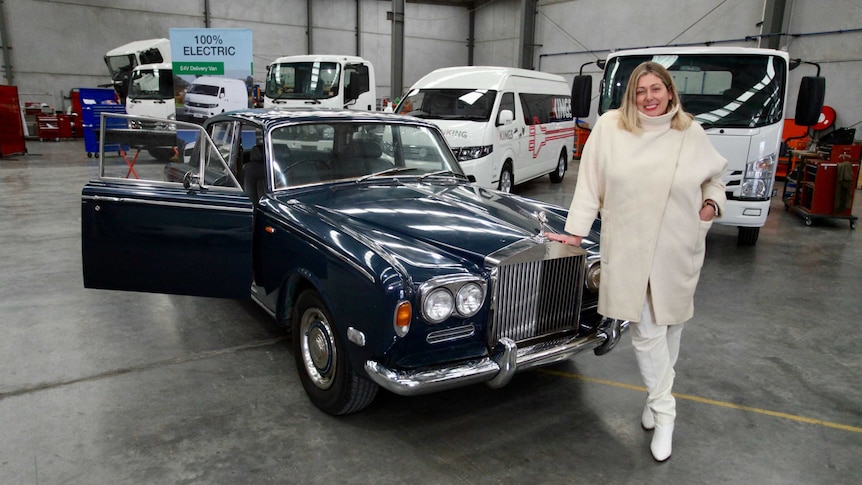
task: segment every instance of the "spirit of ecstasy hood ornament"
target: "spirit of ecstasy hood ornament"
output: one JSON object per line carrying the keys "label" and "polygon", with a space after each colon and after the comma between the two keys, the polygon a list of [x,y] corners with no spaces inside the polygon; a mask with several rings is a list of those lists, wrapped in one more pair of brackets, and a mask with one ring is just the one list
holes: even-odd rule
{"label": "spirit of ecstasy hood ornament", "polygon": [[545,211],[539,211],[532,214],[539,222],[539,227],[537,236],[539,240],[544,242],[546,240],[545,233],[549,228],[547,228],[547,215]]}

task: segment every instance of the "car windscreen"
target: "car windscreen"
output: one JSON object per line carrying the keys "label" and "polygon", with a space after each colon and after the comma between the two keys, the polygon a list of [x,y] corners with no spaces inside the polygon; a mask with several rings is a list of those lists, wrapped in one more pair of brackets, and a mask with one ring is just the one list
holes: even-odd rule
{"label": "car windscreen", "polygon": [[461,178],[465,177],[445,141],[437,130],[418,124],[370,122],[324,122],[292,124],[273,129],[269,134],[268,149],[271,173],[276,189],[304,185],[370,177],[403,176],[407,177],[434,174],[445,174]]}
{"label": "car windscreen", "polygon": [[497,94],[497,90],[477,89],[414,89],[401,102],[397,108],[397,113],[409,115],[427,119],[466,120],[484,122],[489,120]]}
{"label": "car windscreen", "polygon": [[706,127],[734,127],[745,128],[771,125],[782,121],[787,69],[785,60],[780,56],[760,55],[680,54],[682,55],[625,56],[616,57],[608,61],[601,87],[599,113],[620,107],[630,74],[639,64],[646,61],[657,62],[668,69],[680,94],[683,109],[691,114]]}

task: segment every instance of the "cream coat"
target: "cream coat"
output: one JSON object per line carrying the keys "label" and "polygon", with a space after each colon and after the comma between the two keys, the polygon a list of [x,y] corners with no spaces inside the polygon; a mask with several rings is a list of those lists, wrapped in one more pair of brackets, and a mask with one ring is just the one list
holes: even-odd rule
{"label": "cream coat", "polygon": [[611,111],[600,117],[588,139],[581,158],[576,189],[566,225],[567,233],[586,236],[597,213],[602,220],[599,312],[607,317],[639,321],[648,284],[650,288],[657,323],[664,325],[683,323],[693,316],[693,298],[705,254],[705,238],[712,222],[700,222],[699,213],[705,199],[713,199],[723,213],[726,203],[725,186],[721,179],[728,163],[712,146],[701,126],[694,121],[685,132],[669,128],[672,113],[652,118],[641,115],[644,131],[638,135],[618,127],[619,111]]}

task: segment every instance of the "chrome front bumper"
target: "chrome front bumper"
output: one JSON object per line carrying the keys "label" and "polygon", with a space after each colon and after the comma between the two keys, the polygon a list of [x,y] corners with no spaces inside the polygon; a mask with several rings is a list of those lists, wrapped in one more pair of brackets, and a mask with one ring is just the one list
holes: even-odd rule
{"label": "chrome front bumper", "polygon": [[419,370],[404,371],[391,369],[371,360],[367,361],[364,367],[371,380],[384,388],[398,395],[409,396],[441,391],[483,382],[494,388],[505,386],[516,372],[561,361],[583,351],[593,349],[599,355],[606,353],[614,347],[623,333],[628,330],[629,321],[604,320],[595,334],[583,337],[573,336],[520,348],[509,338],[502,338],[493,350],[490,356],[450,366]]}

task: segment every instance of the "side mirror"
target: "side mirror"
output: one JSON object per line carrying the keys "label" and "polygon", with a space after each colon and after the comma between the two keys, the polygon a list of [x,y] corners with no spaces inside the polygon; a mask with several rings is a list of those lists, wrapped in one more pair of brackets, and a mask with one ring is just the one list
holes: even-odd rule
{"label": "side mirror", "polygon": [[507,125],[512,123],[514,120],[514,114],[511,110],[505,109],[500,111],[497,122],[497,126]]}
{"label": "side mirror", "polygon": [[193,174],[192,171],[189,171],[184,174],[183,179],[183,185],[185,189],[191,189],[193,185],[195,189],[200,189],[200,181],[199,177]]}
{"label": "side mirror", "polygon": [[576,75],[573,81],[572,92],[572,113],[575,118],[587,118],[590,112],[592,81],[592,77],[588,75]]}
{"label": "side mirror", "polygon": [[823,107],[825,95],[825,78],[817,76],[807,76],[802,78],[797,99],[797,103],[794,121],[796,125],[803,126],[812,126],[818,123]]}
{"label": "side mirror", "polygon": [[360,92],[359,87],[359,83],[352,82],[345,86],[345,102],[354,101],[358,99]]}

